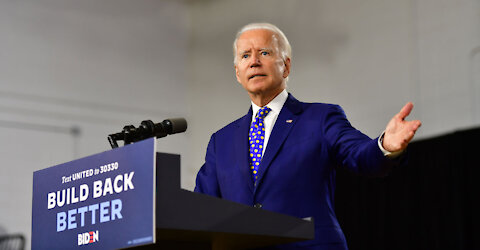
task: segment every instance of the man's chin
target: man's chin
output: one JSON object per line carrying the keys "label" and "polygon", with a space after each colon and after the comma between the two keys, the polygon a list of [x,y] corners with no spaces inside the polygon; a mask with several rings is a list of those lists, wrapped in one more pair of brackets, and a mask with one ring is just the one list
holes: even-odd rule
{"label": "man's chin", "polygon": [[266,96],[275,95],[282,91],[283,89],[282,90],[278,89],[267,88],[263,88],[257,87],[259,88],[251,88],[247,89],[247,90],[250,95],[261,96]]}
{"label": "man's chin", "polygon": [[252,90],[256,89],[260,90],[262,89],[266,89],[270,86],[272,85],[268,80],[266,77],[254,77],[256,78],[249,79],[247,83],[247,87]]}
{"label": "man's chin", "polygon": [[248,86],[247,91],[252,94],[257,95],[267,92],[267,88],[266,88],[262,86]]}
{"label": "man's chin", "polygon": [[246,85],[245,83],[243,86],[251,95],[269,95],[273,93],[274,92],[278,92],[282,90],[283,90],[281,85],[272,84],[271,82],[267,81],[267,79],[253,78],[248,81]]}

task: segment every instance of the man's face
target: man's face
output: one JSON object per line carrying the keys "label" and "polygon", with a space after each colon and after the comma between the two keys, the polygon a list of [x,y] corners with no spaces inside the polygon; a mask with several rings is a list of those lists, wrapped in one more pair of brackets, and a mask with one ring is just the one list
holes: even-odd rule
{"label": "man's face", "polygon": [[241,34],[236,43],[237,49],[237,59],[235,67],[237,80],[248,92],[250,96],[255,95],[267,96],[279,94],[285,87],[285,83],[284,79],[288,76],[290,67],[290,58],[284,61],[281,56],[279,51],[277,38],[272,31],[263,29],[248,30]]}

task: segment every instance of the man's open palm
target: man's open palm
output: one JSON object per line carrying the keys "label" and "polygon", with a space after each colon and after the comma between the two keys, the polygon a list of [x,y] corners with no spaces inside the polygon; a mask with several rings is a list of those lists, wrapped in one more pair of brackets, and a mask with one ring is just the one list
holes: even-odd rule
{"label": "man's open palm", "polygon": [[413,108],[413,104],[409,101],[401,110],[401,111],[392,118],[388,124],[387,124],[383,141],[383,147],[388,151],[392,152],[404,150],[407,146],[414,136],[417,129],[421,126],[421,122],[419,120],[407,121],[405,119],[410,113]]}

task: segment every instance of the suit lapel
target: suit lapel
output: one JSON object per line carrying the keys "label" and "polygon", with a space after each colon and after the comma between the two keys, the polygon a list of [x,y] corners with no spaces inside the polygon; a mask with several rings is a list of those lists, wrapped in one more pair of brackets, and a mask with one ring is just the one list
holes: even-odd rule
{"label": "suit lapel", "polygon": [[254,187],[252,179],[252,174],[249,168],[249,156],[248,149],[249,151],[248,139],[248,135],[251,123],[252,115],[252,109],[250,108],[249,112],[243,117],[240,120],[234,136],[234,141],[236,152],[235,154],[237,158],[235,162],[241,173],[241,179],[242,177],[247,184],[252,193]]}
{"label": "suit lapel", "polygon": [[255,190],[260,185],[263,177],[267,171],[278,152],[297,120],[298,116],[302,112],[301,103],[297,100],[290,94],[289,95],[276,121],[270,136],[265,153],[260,164],[259,169],[257,184]]}

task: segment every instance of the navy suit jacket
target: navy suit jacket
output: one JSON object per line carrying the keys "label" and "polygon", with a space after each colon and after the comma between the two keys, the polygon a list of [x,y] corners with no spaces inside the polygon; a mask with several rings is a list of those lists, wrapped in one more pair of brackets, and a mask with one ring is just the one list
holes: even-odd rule
{"label": "navy suit jacket", "polygon": [[290,93],[273,128],[259,168],[257,185],[254,185],[249,164],[248,152],[249,148],[248,135],[252,117],[252,109],[244,116],[223,128],[212,135],[207,149],[206,160],[197,175],[195,191],[252,206],[259,203],[265,209],[301,218],[313,217],[315,224],[315,240],[280,246],[277,248],[288,249],[343,249],[347,248],[345,238],[337,220],[334,210],[335,168],[341,166],[362,174],[373,175],[385,175],[395,163],[384,156],[377,144],[377,139],[372,139],[351,126],[342,109],[337,105],[299,102]]}

